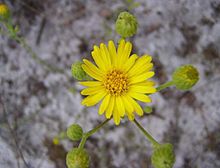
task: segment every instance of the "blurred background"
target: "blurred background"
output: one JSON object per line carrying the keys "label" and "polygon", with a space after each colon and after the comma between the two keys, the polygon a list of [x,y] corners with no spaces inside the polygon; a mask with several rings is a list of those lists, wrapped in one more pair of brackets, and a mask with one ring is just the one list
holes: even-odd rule
{"label": "blurred background", "polygon": [[[192,90],[185,92],[179,91],[172,87],[152,95],[153,103],[152,102],[153,112],[136,119],[160,142],[171,142],[174,146],[176,157],[174,168],[215,168],[220,167],[220,62],[220,0],[214,0],[113,0],[109,1],[97,0],[2,0],[0,2],[6,3],[12,12],[14,24],[19,26],[21,35],[25,37],[28,43],[42,60],[62,70],[62,72],[48,70],[44,65],[40,64],[21,46],[14,40],[2,35],[0,37],[0,168],[64,168],[66,154],[73,146],[77,146],[79,142],[73,142],[63,138],[57,146],[53,142],[53,138],[60,135],[71,123],[79,123],[86,132],[104,120],[104,116],[98,116],[97,107],[85,108],[80,103],[82,99],[80,93],[81,87],[71,76],[71,64],[83,58],[91,58],[90,54],[94,44],[98,45],[102,42],[106,43],[110,40],[118,41],[119,37],[114,30],[114,24],[119,12],[126,10],[134,14],[138,19],[139,24],[138,33],[129,40],[134,43],[133,51],[139,55],[146,54],[152,54],[156,73],[154,80],[159,85],[169,80],[176,67],[185,64],[192,64],[198,68],[200,75],[200,81]],[[111,121],[97,133],[88,139],[86,146],[91,158],[91,168],[151,168],[150,156],[152,152],[150,144],[131,121],[124,119],[118,127]]]}

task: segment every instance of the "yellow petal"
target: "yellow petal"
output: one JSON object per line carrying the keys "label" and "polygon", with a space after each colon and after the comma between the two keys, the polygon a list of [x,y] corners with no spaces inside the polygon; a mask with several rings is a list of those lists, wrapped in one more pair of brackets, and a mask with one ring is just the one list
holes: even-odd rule
{"label": "yellow petal", "polygon": [[88,65],[82,64],[82,67],[83,69],[88,75],[97,80],[102,81],[103,79],[102,75],[99,74],[95,71],[87,66]]}
{"label": "yellow petal", "polygon": [[150,55],[146,55],[146,54],[140,57],[144,57],[146,62],[146,63],[150,63],[152,61],[152,57]]}
{"label": "yellow petal", "polygon": [[138,68],[134,69],[133,68],[133,72],[132,70],[130,71],[129,71],[128,75],[129,73],[129,77],[130,77],[141,74],[145,72],[146,72],[150,71],[153,67],[153,64],[152,63],[148,63],[146,64],[145,64],[142,66]]}
{"label": "yellow petal", "polygon": [[134,120],[134,116],[133,112],[134,110],[133,106],[129,103],[127,96],[122,96],[122,101],[123,101],[126,113],[129,119],[130,120]]}
{"label": "yellow petal", "polygon": [[84,64],[88,65],[87,66],[98,74],[103,75],[104,74],[103,71],[102,71],[93,64],[93,63],[86,59],[83,59]]}
{"label": "yellow petal", "polygon": [[140,116],[144,115],[143,114],[143,111],[139,104],[132,98],[131,98],[129,95],[127,99],[129,102],[133,107],[135,112]]}
{"label": "yellow petal", "polygon": [[137,60],[134,65],[129,71],[130,74],[132,74],[137,70],[138,70],[147,65],[147,64],[151,62],[152,58],[151,56],[145,55],[141,57],[137,59]]}
{"label": "yellow petal", "polygon": [[132,97],[138,100],[143,102],[150,103],[151,101],[150,97],[144,94],[130,91],[127,93]]}
{"label": "yellow petal", "polygon": [[113,117],[114,121],[116,125],[119,125],[120,123],[120,116],[119,112],[115,109],[114,108]]}
{"label": "yellow petal", "polygon": [[99,48],[97,47],[99,46],[94,46],[94,49],[91,54],[92,54],[92,56],[97,66],[102,70],[106,70],[105,64],[101,56],[101,52]]}
{"label": "yellow petal", "polygon": [[125,45],[125,40],[123,39],[121,39],[119,43],[118,49],[117,52],[118,56],[122,55]]}
{"label": "yellow petal", "polygon": [[119,60],[120,64],[119,62],[120,65],[124,65],[124,64],[128,59],[130,55],[132,48],[132,44],[130,42],[126,42],[124,49],[121,55],[117,55],[120,57]]}
{"label": "yellow petal", "polygon": [[121,97],[119,96],[117,96],[116,99],[116,104],[117,110],[119,113],[121,117],[124,117],[125,113],[125,108]]}
{"label": "yellow petal", "polygon": [[103,92],[105,91],[103,86],[97,86],[95,87],[89,87],[82,90],[81,93],[83,95],[91,95],[99,93],[100,91]]}
{"label": "yellow petal", "polygon": [[109,104],[106,110],[106,113],[105,114],[107,119],[109,119],[112,115],[115,104],[115,98],[116,97],[112,96],[110,98]]}
{"label": "yellow petal", "polygon": [[111,66],[111,60],[109,52],[105,44],[103,43],[100,44],[100,49],[104,62],[108,68],[109,67]]}
{"label": "yellow petal", "polygon": [[101,86],[103,84],[101,82],[97,81],[82,81],[84,82],[80,82],[78,83],[84,86],[89,87]]}
{"label": "yellow petal", "polygon": [[127,115],[129,120],[132,121],[133,121],[135,117],[134,114],[135,113],[128,113]]}
{"label": "yellow petal", "polygon": [[121,57],[123,53],[125,45],[125,40],[123,39],[121,40],[120,40],[117,51],[117,58],[116,62],[115,62],[117,67],[120,67],[121,65],[121,60],[120,62],[121,58]]}
{"label": "yellow petal", "polygon": [[125,63],[123,67],[125,72],[129,71],[132,66],[133,66],[135,62],[138,57],[136,54],[133,54]]}
{"label": "yellow petal", "polygon": [[108,49],[110,54],[111,60],[112,65],[115,65],[115,62],[117,58],[116,59],[117,56],[116,49],[113,41],[109,41],[108,45]]}
{"label": "yellow petal", "polygon": [[104,98],[99,108],[99,115],[102,115],[105,111],[109,104],[110,100],[110,94],[107,94]]}
{"label": "yellow petal", "polygon": [[83,99],[82,104],[83,105],[88,106],[92,106],[98,103],[107,93],[105,92],[100,92],[94,95],[87,96],[87,97]]}
{"label": "yellow petal", "polygon": [[154,76],[155,73],[151,71],[147,72],[146,72],[142,74],[135,76],[131,77],[130,80],[130,84],[132,84],[142,82]]}
{"label": "yellow petal", "polygon": [[155,88],[151,86],[147,86],[146,84],[146,86],[135,84],[131,86],[130,85],[129,90],[133,92],[144,93],[149,93],[147,94],[151,93],[155,93],[156,92],[156,88]]}
{"label": "yellow petal", "polygon": [[139,82],[141,83],[137,83],[134,85],[143,86],[150,86],[148,87],[153,86],[155,86],[155,82],[153,81],[147,80],[149,81]]}

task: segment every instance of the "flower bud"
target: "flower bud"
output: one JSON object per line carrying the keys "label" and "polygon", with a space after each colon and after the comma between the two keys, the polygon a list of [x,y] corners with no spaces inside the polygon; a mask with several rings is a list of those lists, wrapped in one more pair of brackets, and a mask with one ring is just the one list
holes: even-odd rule
{"label": "flower bud", "polygon": [[149,114],[153,112],[153,111],[152,107],[148,106],[147,106],[145,107],[144,107],[143,111],[147,114]]}
{"label": "flower bud", "polygon": [[0,19],[5,20],[7,20],[9,18],[10,14],[10,12],[8,6],[4,4],[0,3]]}
{"label": "flower bud", "polygon": [[69,152],[68,153],[66,157],[66,163],[68,168],[88,168],[89,166],[89,156],[87,152],[84,148],[80,149],[82,148],[74,148]]}
{"label": "flower bud", "polygon": [[175,85],[177,89],[183,90],[187,90],[190,89],[198,82],[199,78],[199,74],[196,68],[191,65],[185,65],[178,67],[174,72],[172,76],[172,80],[174,85]]}
{"label": "flower bud", "polygon": [[138,24],[136,17],[135,17],[131,14],[127,12],[121,12],[118,17],[116,21],[116,26],[115,24],[116,31],[118,34],[124,38],[129,37],[135,34],[136,34],[137,30]]}
{"label": "flower bud", "polygon": [[81,66],[83,63],[84,62],[79,61],[74,63],[73,63],[71,67],[72,76],[76,79],[79,80],[89,80],[90,78],[86,73]]}
{"label": "flower bud", "polygon": [[81,139],[83,135],[83,131],[81,127],[77,124],[75,124],[71,125],[69,128],[68,126],[67,133],[67,137],[70,139],[74,141],[77,141]]}
{"label": "flower bud", "polygon": [[155,148],[154,149],[153,153],[151,157],[151,161],[153,166],[156,168],[172,168],[175,161],[175,155],[173,150],[173,146],[171,144],[167,143],[165,144],[160,145]]}

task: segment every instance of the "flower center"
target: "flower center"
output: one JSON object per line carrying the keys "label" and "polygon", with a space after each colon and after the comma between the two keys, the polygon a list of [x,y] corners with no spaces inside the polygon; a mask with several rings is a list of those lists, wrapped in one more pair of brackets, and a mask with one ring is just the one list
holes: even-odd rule
{"label": "flower center", "polygon": [[110,93],[112,95],[116,96],[121,95],[128,90],[128,80],[126,74],[119,70],[110,70],[112,71],[108,72],[104,81],[104,85],[108,93]]}

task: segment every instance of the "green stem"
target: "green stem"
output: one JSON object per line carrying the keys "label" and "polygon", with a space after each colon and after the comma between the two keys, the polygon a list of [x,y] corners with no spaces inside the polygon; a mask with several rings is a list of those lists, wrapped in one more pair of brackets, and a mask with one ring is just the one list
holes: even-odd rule
{"label": "green stem", "polygon": [[37,56],[37,55],[32,49],[26,42],[25,39],[17,36],[16,39],[27,51],[36,62],[40,64],[45,66],[48,70],[55,72],[61,73],[65,73],[64,72],[63,70],[53,66],[48,63]]}
{"label": "green stem", "polygon": [[9,33],[8,34],[9,37],[15,40],[30,54],[33,59],[34,60],[38,63],[42,65],[48,70],[54,72],[56,72],[64,74],[68,77],[68,76],[65,72],[65,71],[48,63],[39,57],[38,56],[28,44],[24,38],[19,36],[17,33],[16,29],[13,27],[12,20],[10,19],[2,24],[4,24],[4,25],[7,29]]}
{"label": "green stem", "polygon": [[79,145],[79,148],[83,148],[85,144],[87,139],[93,134],[96,132],[110,120],[111,119],[106,119],[105,121],[98,125],[94,128],[86,133],[84,133],[84,134]]}
{"label": "green stem", "polygon": [[141,123],[137,123],[139,122],[135,119],[134,118],[134,122],[136,125],[142,132],[146,137],[153,145],[154,146],[159,146],[160,145],[146,130],[139,124]]}
{"label": "green stem", "polygon": [[173,81],[169,81],[157,87],[156,89],[158,92],[164,89],[173,85]]}

